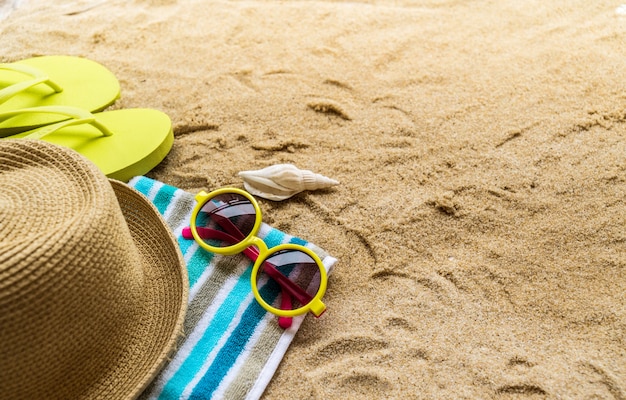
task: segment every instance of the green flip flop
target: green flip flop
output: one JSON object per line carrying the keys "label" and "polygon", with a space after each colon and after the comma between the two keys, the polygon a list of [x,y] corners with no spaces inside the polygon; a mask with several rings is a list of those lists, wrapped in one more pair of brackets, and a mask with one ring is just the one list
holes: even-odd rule
{"label": "green flip flop", "polygon": [[38,139],[74,149],[95,164],[106,176],[126,182],[135,176],[144,175],[162,161],[169,152],[173,144],[174,137],[170,118],[162,112],[154,109],[127,109],[97,113],[93,114],[87,111],[71,107],[59,106],[49,106],[23,109],[0,114],[0,122],[16,116],[21,116],[25,113],[33,115],[43,113],[60,115],[70,119],[11,136],[10,139]]}
{"label": "green flip flop", "polygon": [[[41,56],[10,63],[0,64],[0,113],[41,106],[67,106],[76,107],[93,112],[100,111],[112,104],[120,95],[120,85],[113,73],[99,63],[85,58],[70,56]],[[0,137],[5,137],[41,126],[58,122],[67,117],[53,114],[33,114],[25,113],[0,124]]]}

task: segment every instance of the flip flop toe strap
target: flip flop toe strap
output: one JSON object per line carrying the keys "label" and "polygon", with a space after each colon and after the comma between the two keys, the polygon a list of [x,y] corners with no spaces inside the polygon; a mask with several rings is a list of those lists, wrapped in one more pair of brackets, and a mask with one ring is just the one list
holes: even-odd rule
{"label": "flip flop toe strap", "polygon": [[0,69],[21,73],[26,75],[30,75],[32,79],[16,83],[2,89],[0,89],[0,104],[6,101],[13,96],[32,87],[40,84],[44,84],[50,87],[54,92],[59,93],[63,91],[63,88],[51,80],[49,78],[45,73],[36,68],[30,66],[13,63],[6,63],[4,64],[0,64]]}
{"label": "flip flop toe strap", "polygon": [[25,113],[48,113],[57,114],[69,117],[70,119],[60,122],[42,127],[35,130],[30,134],[20,137],[31,139],[40,139],[44,136],[69,126],[84,124],[90,124],[99,130],[103,136],[110,136],[114,134],[105,126],[97,120],[95,115],[85,110],[78,108],[66,106],[43,106],[39,107],[28,108],[0,113],[0,122],[7,120],[15,116]]}

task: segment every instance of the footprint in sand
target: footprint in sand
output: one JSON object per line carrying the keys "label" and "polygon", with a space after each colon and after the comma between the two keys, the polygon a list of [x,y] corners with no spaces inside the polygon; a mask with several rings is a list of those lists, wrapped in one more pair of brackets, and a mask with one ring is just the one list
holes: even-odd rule
{"label": "footprint in sand", "polygon": [[372,371],[371,367],[363,364],[364,356],[370,360],[366,364],[372,360],[387,357],[389,345],[387,341],[365,336],[350,336],[334,340],[321,346],[308,361],[315,366],[312,374],[308,376],[311,382],[318,382],[315,392],[319,398],[325,398],[328,393],[333,393],[333,397],[339,395],[343,398],[350,398],[355,396],[388,391],[391,384],[385,376]]}
{"label": "footprint in sand", "polygon": [[[338,398],[386,398],[404,386],[403,380],[407,380],[407,374],[397,371],[402,361],[395,359],[398,349],[391,348],[396,341],[387,339],[384,334],[368,336],[361,336],[353,335],[333,340],[319,346],[308,361],[314,368],[306,376],[312,382],[316,382],[314,393],[316,398],[326,398],[331,397]],[[407,337],[415,334],[416,330],[408,321],[400,317],[389,317],[378,331],[383,332],[393,331]],[[408,346],[401,351],[403,360],[410,359],[420,363],[429,362],[428,352],[421,348]],[[413,343],[413,339],[406,342]]]}

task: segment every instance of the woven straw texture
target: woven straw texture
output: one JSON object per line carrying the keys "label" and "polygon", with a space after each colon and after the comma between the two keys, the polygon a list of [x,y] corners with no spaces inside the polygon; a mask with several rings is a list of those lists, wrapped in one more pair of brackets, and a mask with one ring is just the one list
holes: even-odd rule
{"label": "woven straw texture", "polygon": [[56,399],[135,398],[158,372],[165,362],[181,332],[188,296],[186,269],[175,240],[152,204],[139,193],[120,182],[110,181],[94,166],[76,152],[39,141],[19,140],[1,140],[0,145],[0,392],[3,399]]}

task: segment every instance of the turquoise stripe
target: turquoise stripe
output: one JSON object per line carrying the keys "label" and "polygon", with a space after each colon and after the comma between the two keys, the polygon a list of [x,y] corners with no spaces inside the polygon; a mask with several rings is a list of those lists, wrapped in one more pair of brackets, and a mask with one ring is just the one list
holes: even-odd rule
{"label": "turquoise stripe", "polygon": [[269,248],[275,247],[276,246],[282,243],[285,237],[285,234],[277,229],[271,228],[271,229],[268,233],[263,239],[263,240]]}
{"label": "turquoise stripe", "polygon": [[[214,254],[198,247],[194,251],[194,253],[187,262],[188,278],[190,287],[193,287],[197,282],[200,277],[209,266],[214,256]],[[181,236],[179,239],[179,245],[181,246],[181,250],[185,256],[187,251],[193,251],[188,249],[196,242],[192,239],[185,239]]]}
{"label": "turquoise stripe", "polygon": [[[190,287],[194,285],[210,263],[213,257],[212,253],[197,248],[195,252],[191,257],[187,263],[188,275]],[[169,185],[163,184],[163,185],[156,194],[153,201],[159,212],[163,215],[170,204],[175,194],[178,189]],[[179,246],[182,253],[186,254],[195,241],[190,239],[184,239],[181,234],[178,239]],[[153,187],[155,180],[142,185],[146,187],[148,191]],[[142,178],[142,181],[146,181],[150,178]]]}
{"label": "turquoise stripe", "polygon": [[178,238],[178,242],[182,253],[185,254],[189,251],[189,248],[193,246],[195,244],[195,240],[193,239],[186,239],[181,234]]}
{"label": "turquoise stripe", "polygon": [[[256,302],[252,302],[246,309],[242,317],[240,322],[231,334],[223,348],[219,351],[214,361],[193,390],[190,399],[196,399],[198,400],[209,399],[214,392],[233,366],[237,359],[245,350],[248,343],[256,328],[267,312]],[[261,290],[262,296],[268,300],[270,296],[267,294],[272,292],[274,299],[280,291],[277,285],[265,285]]]}
{"label": "turquoise stripe", "polygon": [[159,212],[163,215],[165,211],[170,204],[175,192],[178,189],[169,185],[164,184],[159,190],[155,196],[153,200],[154,205],[156,206]]}
{"label": "turquoise stripe", "polygon": [[158,399],[164,399],[180,398],[184,389],[200,370],[205,362],[206,358],[224,335],[236,313],[240,305],[250,293],[250,276],[251,268],[248,267],[245,271],[239,278],[232,290],[217,311],[203,335],[177,371],[167,383]]}
{"label": "turquoise stripe", "polygon": [[306,246],[308,242],[304,240],[297,237],[292,237],[290,241],[289,242],[293,244],[301,245],[302,246]]}
{"label": "turquoise stripe", "polygon": [[134,182],[134,188],[146,196],[147,196],[155,182],[154,180],[148,178],[142,177],[141,177]]}

